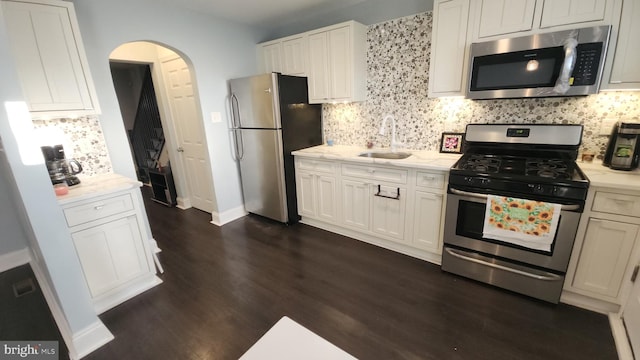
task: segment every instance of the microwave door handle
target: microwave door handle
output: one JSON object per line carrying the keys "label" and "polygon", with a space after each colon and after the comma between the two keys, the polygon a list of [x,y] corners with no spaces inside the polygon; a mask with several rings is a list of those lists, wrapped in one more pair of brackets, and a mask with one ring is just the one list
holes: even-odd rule
{"label": "microwave door handle", "polygon": [[554,92],[561,94],[565,94],[570,88],[570,78],[573,72],[576,62],[576,48],[578,44],[577,40],[573,38],[570,38],[566,40],[564,47],[565,57],[561,69],[560,74],[557,80],[554,88]]}

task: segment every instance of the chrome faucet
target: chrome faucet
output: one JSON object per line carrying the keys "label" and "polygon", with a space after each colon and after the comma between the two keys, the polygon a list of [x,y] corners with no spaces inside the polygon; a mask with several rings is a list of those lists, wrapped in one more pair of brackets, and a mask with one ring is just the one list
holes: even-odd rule
{"label": "chrome faucet", "polygon": [[388,119],[391,119],[392,123],[391,138],[391,145],[390,147],[392,152],[396,152],[397,148],[397,146],[400,146],[404,144],[396,141],[396,123],[395,119],[392,115],[388,114],[383,118],[383,119],[379,132],[380,135],[385,135],[386,124]]}

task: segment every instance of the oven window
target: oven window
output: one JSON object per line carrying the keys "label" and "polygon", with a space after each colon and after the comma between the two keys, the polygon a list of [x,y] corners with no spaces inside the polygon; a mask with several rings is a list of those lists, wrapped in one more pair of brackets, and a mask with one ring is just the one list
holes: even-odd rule
{"label": "oven window", "polygon": [[[551,251],[549,252],[527,248],[517,245],[497,240],[491,239],[483,238],[483,231],[486,203],[481,203],[462,200],[458,200],[458,214],[456,226],[456,235],[466,237],[506,246],[519,249],[524,249],[528,251],[547,255],[552,254],[557,238],[557,232],[551,247]],[[562,221],[562,217],[560,217],[557,227],[560,228]]]}

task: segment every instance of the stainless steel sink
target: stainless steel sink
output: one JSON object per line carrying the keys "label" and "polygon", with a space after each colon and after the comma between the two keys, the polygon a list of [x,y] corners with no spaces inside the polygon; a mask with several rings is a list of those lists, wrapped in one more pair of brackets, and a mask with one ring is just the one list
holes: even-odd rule
{"label": "stainless steel sink", "polygon": [[387,152],[371,151],[369,152],[365,152],[360,154],[359,156],[362,157],[376,158],[389,159],[404,159],[412,155],[410,154],[412,153],[402,152]]}

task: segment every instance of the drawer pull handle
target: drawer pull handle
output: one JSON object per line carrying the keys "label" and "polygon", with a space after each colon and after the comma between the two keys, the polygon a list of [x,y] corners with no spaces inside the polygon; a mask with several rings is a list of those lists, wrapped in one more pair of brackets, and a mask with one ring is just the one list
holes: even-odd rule
{"label": "drawer pull handle", "polygon": [[376,194],[374,194],[374,196],[391,199],[395,200],[399,200],[400,198],[400,188],[397,188],[397,192],[396,196],[393,196],[383,195],[381,189],[381,185],[378,185],[378,190]]}
{"label": "drawer pull handle", "polygon": [[423,180],[430,181],[435,180],[435,177],[433,176],[423,176]]}
{"label": "drawer pull handle", "polygon": [[103,209],[104,207],[104,205],[97,205],[93,208],[98,211]]}

